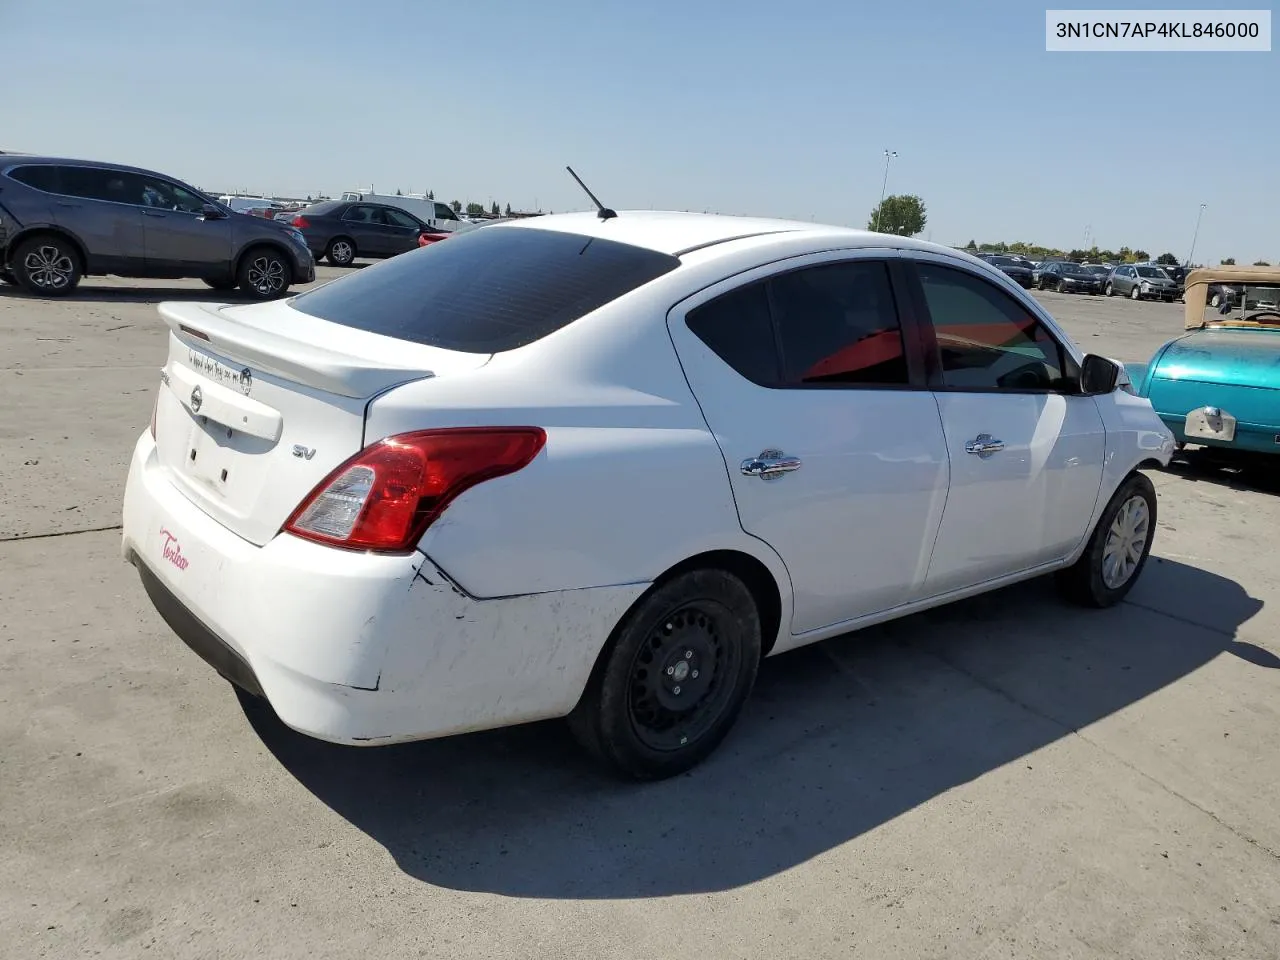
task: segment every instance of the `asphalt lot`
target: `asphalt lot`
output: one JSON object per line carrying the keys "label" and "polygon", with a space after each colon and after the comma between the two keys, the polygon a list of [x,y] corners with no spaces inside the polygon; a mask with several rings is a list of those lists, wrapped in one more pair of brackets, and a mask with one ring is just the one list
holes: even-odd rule
{"label": "asphalt lot", "polygon": [[[1152,562],[1126,604],[1107,612],[1065,607],[1046,583],[1032,583],[769,660],[738,730],[711,761],[688,776],[652,786],[618,785],[585,763],[558,723],[400,747],[357,751],[305,740],[239,699],[166,629],[118,552],[119,505],[129,450],[146,423],[164,349],[159,299],[213,299],[200,284],[139,285],[94,278],[69,301],[38,302],[0,286],[0,945],[5,957],[335,958],[383,956],[584,958],[979,957],[1274,958],[1280,954],[1280,617],[1280,468],[1241,473],[1190,457],[1156,476],[1161,513]],[[1181,306],[1045,294],[1039,295],[1085,349],[1135,361],[1181,329]]]}

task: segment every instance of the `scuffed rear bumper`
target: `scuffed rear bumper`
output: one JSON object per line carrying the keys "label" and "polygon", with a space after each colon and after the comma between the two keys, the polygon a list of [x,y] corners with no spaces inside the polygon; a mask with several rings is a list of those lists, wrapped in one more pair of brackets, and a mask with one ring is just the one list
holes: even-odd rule
{"label": "scuffed rear bumper", "polygon": [[135,447],[125,494],[122,553],[138,569],[153,604],[178,637],[221,674],[248,692],[264,696],[284,723],[303,733],[332,742],[361,745],[428,738],[564,715],[577,703],[605,638],[646,585],[636,584],[479,601],[464,594],[424,555],[386,556],[337,550],[282,534],[260,547],[245,541],[201,511],[170,483],[156,460],[154,440],[145,432]]}

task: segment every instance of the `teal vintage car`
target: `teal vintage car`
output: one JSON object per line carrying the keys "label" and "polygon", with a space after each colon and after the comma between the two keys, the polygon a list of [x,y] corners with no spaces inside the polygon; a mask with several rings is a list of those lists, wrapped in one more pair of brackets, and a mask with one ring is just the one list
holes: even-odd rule
{"label": "teal vintage car", "polygon": [[[1247,452],[1280,454],[1280,267],[1225,267],[1195,269],[1186,277],[1184,334],[1164,344],[1146,364],[1125,364],[1131,391],[1150,400],[1156,412],[1173,433],[1177,442]],[[1210,285],[1217,289],[1224,284],[1233,288],[1234,295],[1213,306],[1206,306]]]}

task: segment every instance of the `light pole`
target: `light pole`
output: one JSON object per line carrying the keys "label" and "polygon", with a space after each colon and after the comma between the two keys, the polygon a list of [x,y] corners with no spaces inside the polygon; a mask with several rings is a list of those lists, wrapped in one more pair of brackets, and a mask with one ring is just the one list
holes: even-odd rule
{"label": "light pole", "polygon": [[884,150],[885,166],[884,175],[882,183],[882,191],[879,204],[876,211],[876,228],[878,232],[881,226],[882,212],[882,208],[885,196],[890,159],[898,157],[897,151]]}
{"label": "light pole", "polygon": [[1190,251],[1184,265],[1189,267],[1192,261],[1195,245],[1202,216],[1207,204],[1202,202],[1199,206],[1199,211],[1198,213]]}

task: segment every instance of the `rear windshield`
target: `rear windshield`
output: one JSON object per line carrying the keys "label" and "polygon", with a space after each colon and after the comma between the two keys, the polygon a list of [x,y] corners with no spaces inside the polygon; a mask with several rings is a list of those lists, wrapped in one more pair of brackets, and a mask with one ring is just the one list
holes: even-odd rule
{"label": "rear windshield", "polygon": [[408,341],[462,352],[492,353],[510,350],[533,342],[679,266],[677,257],[622,243],[556,231],[519,227],[487,226],[390,259],[292,299],[291,304],[296,310],[336,323]]}
{"label": "rear windshield", "polygon": [[348,205],[347,201],[339,201],[329,200],[311,204],[304,208],[300,213],[305,212],[317,216],[323,216]]}

